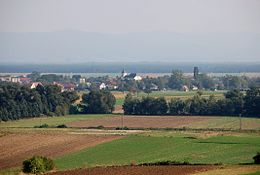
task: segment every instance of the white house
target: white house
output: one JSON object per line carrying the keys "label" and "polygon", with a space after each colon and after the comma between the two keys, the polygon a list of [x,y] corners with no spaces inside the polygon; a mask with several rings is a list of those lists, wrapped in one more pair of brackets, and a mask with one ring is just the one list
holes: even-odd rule
{"label": "white house", "polygon": [[142,77],[137,75],[133,78],[135,81],[141,81],[142,79]]}
{"label": "white house", "polygon": [[20,78],[18,77],[11,77],[11,82],[16,83],[20,83]]}
{"label": "white house", "polygon": [[198,87],[193,85],[192,88],[193,92],[194,91],[198,90]]}
{"label": "white house", "polygon": [[84,78],[80,78],[79,81],[80,84],[85,84],[86,83],[86,79]]}
{"label": "white house", "polygon": [[35,88],[39,85],[43,86],[41,82],[33,82],[30,87],[30,89],[34,89]]}
{"label": "white house", "polygon": [[106,87],[107,87],[105,83],[101,83],[99,87],[100,91],[102,89],[106,89]]}

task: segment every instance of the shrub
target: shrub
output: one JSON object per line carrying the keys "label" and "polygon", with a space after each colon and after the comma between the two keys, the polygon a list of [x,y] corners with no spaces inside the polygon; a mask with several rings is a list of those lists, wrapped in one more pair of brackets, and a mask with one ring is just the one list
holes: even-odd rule
{"label": "shrub", "polygon": [[260,152],[258,152],[253,158],[254,160],[255,165],[256,164],[260,164]]}
{"label": "shrub", "polygon": [[40,156],[33,156],[33,157],[24,161],[23,162],[23,172],[26,173],[34,173],[34,174],[38,173],[42,173],[54,169],[54,163],[52,159],[46,157]]}
{"label": "shrub", "polygon": [[126,127],[121,128],[123,127],[117,127],[114,129],[119,130],[129,130],[129,128],[125,126]]}
{"label": "shrub", "polygon": [[45,124],[40,125],[38,126],[34,126],[34,128],[49,128],[50,126],[49,125],[45,123]]}
{"label": "shrub", "polygon": [[58,125],[57,128],[66,128],[68,127],[64,124],[60,124],[62,125]]}

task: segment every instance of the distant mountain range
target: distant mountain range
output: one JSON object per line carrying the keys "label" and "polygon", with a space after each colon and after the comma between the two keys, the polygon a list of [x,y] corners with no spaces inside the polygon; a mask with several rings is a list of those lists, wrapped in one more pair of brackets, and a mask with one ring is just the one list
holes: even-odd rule
{"label": "distant mountain range", "polygon": [[71,64],[0,64],[0,73],[29,73],[35,71],[46,73],[116,73],[120,74],[124,68],[127,72],[146,73],[170,73],[174,69],[178,69],[184,72],[189,73],[193,72],[193,67],[198,65],[200,72],[205,73],[232,73],[255,72],[260,72],[260,62],[252,63],[169,63],[147,62],[132,63],[114,62],[91,62],[93,63]]}
{"label": "distant mountain range", "polygon": [[101,62],[180,62],[256,62],[260,61],[260,34],[246,33],[215,33],[194,35],[169,32],[154,32],[138,33],[116,34],[108,34],[73,31],[58,31],[60,32],[24,33],[0,33],[0,63],[5,63],[9,64],[18,63],[34,64],[49,63],[69,64],[74,63]]}

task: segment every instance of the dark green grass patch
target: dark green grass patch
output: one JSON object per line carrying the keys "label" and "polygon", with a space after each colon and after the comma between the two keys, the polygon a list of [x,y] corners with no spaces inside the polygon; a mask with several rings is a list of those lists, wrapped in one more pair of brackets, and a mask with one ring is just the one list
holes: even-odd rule
{"label": "dark green grass patch", "polygon": [[65,169],[70,169],[79,167],[83,167],[115,165],[122,165],[131,164],[131,162],[135,162],[138,164],[151,162],[168,161],[173,161],[206,164],[212,164],[221,163],[228,164],[251,163],[253,162],[252,157],[260,148],[260,136],[250,137],[220,136],[204,139],[199,138],[195,139],[191,139],[183,137],[170,137],[136,136],[133,135],[122,139],[98,145],[94,147],[60,157],[55,160],[57,167],[62,170]]}

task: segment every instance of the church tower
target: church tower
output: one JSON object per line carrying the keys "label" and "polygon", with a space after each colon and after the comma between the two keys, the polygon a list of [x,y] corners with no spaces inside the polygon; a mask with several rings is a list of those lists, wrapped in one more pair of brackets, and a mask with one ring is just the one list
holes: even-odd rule
{"label": "church tower", "polygon": [[121,75],[121,77],[125,77],[127,74],[128,73],[124,70],[126,69],[123,69]]}

